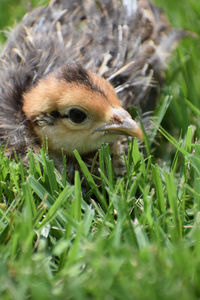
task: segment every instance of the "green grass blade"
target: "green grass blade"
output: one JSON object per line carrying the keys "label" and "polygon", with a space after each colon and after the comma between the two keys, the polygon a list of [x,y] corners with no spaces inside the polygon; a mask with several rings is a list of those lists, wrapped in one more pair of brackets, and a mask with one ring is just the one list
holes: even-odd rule
{"label": "green grass blade", "polygon": [[[68,186],[60,193],[60,195],[58,197],[51,206],[45,217],[41,223],[41,224],[38,225],[38,229],[43,227],[57,214],[61,206],[68,200],[72,193],[73,188]],[[76,224],[74,221],[73,224]],[[70,216],[70,220],[72,219]]]}
{"label": "green grass blade", "polygon": [[179,199],[178,199],[176,190],[174,174],[171,172],[170,174],[166,173],[165,174],[166,185],[167,195],[169,203],[171,209],[174,222],[175,229],[173,230],[176,232],[176,236],[180,241],[182,238],[182,230],[181,217],[180,217],[178,205]]}
{"label": "green grass blade", "polygon": [[163,186],[161,178],[162,178],[161,173],[159,169],[158,165],[154,165],[156,166],[152,166],[152,173],[155,186],[156,193],[158,206],[161,213],[162,214],[164,214],[166,211],[165,197],[164,194]]}
{"label": "green grass blade", "polygon": [[75,219],[79,222],[80,222],[81,218],[81,211],[82,195],[81,184],[79,172],[77,170],[75,173],[75,197],[73,203],[73,214]]}
{"label": "green grass blade", "polygon": [[40,183],[31,175],[30,175],[28,179],[28,182],[33,190],[39,197],[42,201],[46,201],[45,202],[49,207],[50,205],[50,204],[54,203],[54,197],[52,197]]}
{"label": "green grass blade", "polygon": [[85,177],[92,190],[100,203],[104,209],[107,209],[108,206],[106,201],[105,198],[104,199],[101,193],[100,193],[98,188],[92,177],[92,176],[87,167],[83,161],[77,150],[75,150],[74,153],[75,156]]}

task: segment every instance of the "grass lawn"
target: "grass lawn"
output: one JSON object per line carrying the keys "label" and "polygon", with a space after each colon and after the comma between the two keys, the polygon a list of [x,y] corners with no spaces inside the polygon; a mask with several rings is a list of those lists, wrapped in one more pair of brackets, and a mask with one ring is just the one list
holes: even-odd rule
{"label": "grass lawn", "polygon": [[[81,180],[78,172],[75,176],[75,185],[71,185],[67,182],[66,177],[54,169],[54,164],[41,149],[41,155],[36,159],[29,152],[29,167],[25,170],[19,160],[11,161],[3,155],[3,149],[0,153],[0,299],[12,299],[16,300],[31,299],[103,299],[107,300],[118,299],[163,299],[200,299],[200,146],[199,141],[200,131],[199,127],[200,111],[200,38],[186,38],[174,53],[166,73],[167,78],[155,113],[159,137],[156,144],[147,145],[144,155],[139,149],[135,139],[129,148],[129,154],[126,159],[127,173],[125,177],[114,180],[113,177],[108,147],[104,146],[100,149],[101,167],[101,186],[95,184],[91,175],[84,166],[79,155],[75,153],[88,182],[88,192],[83,196],[81,192]],[[200,35],[200,0],[156,0],[157,4],[164,8],[174,26],[188,29]],[[26,9],[25,1],[0,1],[0,27],[14,24],[14,20],[19,20]],[[1,38],[3,44],[4,38],[2,33]]]}

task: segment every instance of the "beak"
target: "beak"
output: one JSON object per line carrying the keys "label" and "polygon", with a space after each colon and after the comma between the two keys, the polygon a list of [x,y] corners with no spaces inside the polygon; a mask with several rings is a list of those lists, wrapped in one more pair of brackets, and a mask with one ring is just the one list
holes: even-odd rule
{"label": "beak", "polygon": [[123,109],[122,108],[118,109],[114,108],[116,109],[112,109],[112,116],[110,121],[106,124],[97,128],[95,131],[107,131],[113,134],[121,135],[134,136],[140,139],[141,140],[143,140],[143,134],[141,129],[138,125],[131,117],[129,113]]}

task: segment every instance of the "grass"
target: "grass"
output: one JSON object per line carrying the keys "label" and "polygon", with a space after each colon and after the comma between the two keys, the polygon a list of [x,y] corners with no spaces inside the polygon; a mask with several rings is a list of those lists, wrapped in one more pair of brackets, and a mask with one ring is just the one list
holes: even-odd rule
{"label": "grass", "polygon": [[[0,198],[0,299],[7,299],[125,299],[200,299],[200,150],[198,121],[200,113],[199,57],[200,45],[199,39],[186,38],[174,53],[167,74],[167,79],[160,98],[156,113],[160,137],[158,145],[152,144],[146,145],[146,154],[141,153],[135,140],[129,146],[129,152],[126,161],[127,172],[124,178],[114,178],[112,170],[108,146],[104,145],[99,151],[101,169],[100,176],[100,185],[96,184],[76,151],[75,155],[87,180],[88,190],[82,195],[81,188],[82,182],[79,173],[76,173],[74,186],[68,183],[65,174],[61,174],[54,168],[54,164],[43,149],[37,158],[30,151],[28,168],[24,169],[19,159],[11,160],[5,157],[1,148],[0,155]],[[164,7],[174,25],[200,33],[200,24],[199,20],[200,6],[196,0],[178,1],[173,0],[164,1],[155,1]],[[12,24],[14,19],[24,11],[23,6],[19,12],[5,24]]]}
{"label": "grass", "polygon": [[6,39],[8,29],[15,25],[22,18],[24,14],[32,8],[38,5],[43,5],[49,2],[48,1],[48,0],[1,0],[0,3],[0,42],[3,43]]}

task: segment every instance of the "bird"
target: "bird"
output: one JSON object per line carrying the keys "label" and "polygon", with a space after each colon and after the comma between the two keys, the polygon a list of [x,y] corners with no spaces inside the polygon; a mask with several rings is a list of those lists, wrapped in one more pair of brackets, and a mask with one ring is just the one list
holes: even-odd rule
{"label": "bird", "polygon": [[12,30],[8,34],[7,40],[0,56],[0,143],[5,146],[6,154],[10,156],[15,152],[26,161],[29,148],[36,152],[47,139],[50,153],[55,160],[59,161],[58,165],[62,165],[61,159],[63,150],[70,163],[74,172],[75,166],[73,153],[76,148],[86,161],[94,158],[94,154],[103,143],[109,143],[118,147],[112,151],[119,156],[120,140],[121,136],[134,136],[142,140],[143,134],[141,129],[137,122],[133,120],[129,112],[130,107],[135,106],[141,114],[154,109],[164,77],[164,71],[170,56],[179,41],[184,35],[184,30],[172,28],[162,10],[156,6],[149,0],[104,0],[100,1],[86,0],[52,0],[48,5],[34,9],[25,15],[21,22]]}

